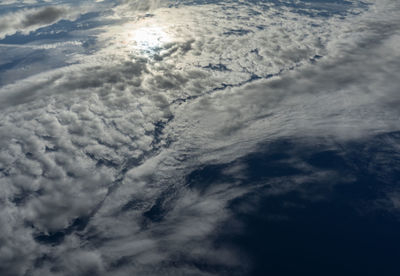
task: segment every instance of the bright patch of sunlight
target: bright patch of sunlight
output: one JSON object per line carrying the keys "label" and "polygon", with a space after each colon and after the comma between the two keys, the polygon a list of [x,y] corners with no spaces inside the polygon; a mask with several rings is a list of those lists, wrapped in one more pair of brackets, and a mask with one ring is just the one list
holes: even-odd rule
{"label": "bright patch of sunlight", "polygon": [[147,52],[151,52],[156,51],[161,48],[166,43],[170,42],[170,38],[166,32],[162,28],[158,27],[144,27],[133,31],[128,34],[127,43],[133,48],[142,51]]}

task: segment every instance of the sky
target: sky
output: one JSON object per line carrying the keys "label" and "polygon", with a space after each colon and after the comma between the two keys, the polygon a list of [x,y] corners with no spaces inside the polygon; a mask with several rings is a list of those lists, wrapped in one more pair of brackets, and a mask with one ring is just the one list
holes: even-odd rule
{"label": "sky", "polygon": [[[315,226],[332,223],[349,227],[337,231],[346,235],[371,227],[378,230],[361,236],[360,243],[345,247],[356,255],[366,247],[377,261],[377,266],[361,264],[374,275],[395,275],[394,260],[399,252],[388,247],[391,243],[397,245],[399,240],[382,240],[382,248],[365,241],[376,242],[384,233],[394,238],[391,229],[399,229],[400,189],[399,80],[400,62],[400,2],[393,0],[360,1],[212,0],[119,1],[5,0],[0,5],[0,275],[266,275],[294,275],[282,265],[296,264],[306,275],[318,275],[316,269],[327,269],[326,259],[321,259],[321,268],[308,260],[296,263],[301,242],[312,238],[293,229],[307,223]],[[287,233],[276,226],[297,216],[304,219]],[[337,256],[331,243],[322,252],[329,258],[338,258],[339,266],[347,262]],[[356,262],[350,268],[344,275],[366,275]],[[305,211],[322,209],[332,221]],[[275,243],[268,235],[276,235],[279,242],[295,236],[293,243]],[[346,221],[346,212],[352,214],[364,224]],[[321,240],[326,241],[335,230],[316,227],[329,234]],[[378,258],[380,251],[389,261]],[[267,246],[278,250],[271,253]]]}

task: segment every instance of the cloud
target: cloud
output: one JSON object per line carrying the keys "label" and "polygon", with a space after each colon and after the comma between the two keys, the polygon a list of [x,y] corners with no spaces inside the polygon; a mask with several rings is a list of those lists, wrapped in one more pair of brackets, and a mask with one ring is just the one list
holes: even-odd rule
{"label": "cloud", "polygon": [[41,8],[26,9],[24,10],[6,14],[4,14],[0,20],[0,39],[1,39],[8,35],[12,35],[16,33],[16,32],[20,32],[24,34],[28,34],[29,32],[34,31],[42,27],[48,26],[57,22],[62,19],[69,20],[75,20],[79,14],[78,12],[74,11],[66,6],[46,6]]}
{"label": "cloud", "polygon": [[[399,100],[396,91],[398,81],[394,73],[400,66],[398,61],[399,52],[394,48],[399,38],[397,31],[400,22],[394,18],[394,14],[385,14],[389,19],[382,21],[379,14],[372,12],[357,22],[350,21],[351,26],[345,25],[345,30],[348,35],[332,40],[327,44],[328,54],[316,63],[312,63],[278,76],[265,80],[260,80],[238,87],[228,88],[223,91],[206,96],[185,107],[177,117],[189,122],[196,120],[196,125],[191,125],[197,133],[191,140],[197,137],[206,139],[212,135],[212,139],[221,139],[222,143],[235,139],[246,139],[251,132],[251,137],[258,137],[264,131],[260,140],[291,135],[307,136],[320,135],[333,135],[339,138],[352,138],[394,130],[399,128],[397,120],[398,112],[395,107]],[[192,119],[188,121],[184,114],[191,114]],[[209,143],[200,142],[203,146]]]}
{"label": "cloud", "polygon": [[40,10],[35,13],[26,14],[24,19],[21,23],[21,28],[24,29],[32,26],[39,25],[45,25],[50,24],[57,21],[65,14],[65,10],[59,8],[53,7],[49,6],[51,7],[46,7]]}
{"label": "cloud", "polygon": [[36,0],[5,0],[1,2],[0,5],[5,5],[3,6],[11,5],[9,6],[18,4],[20,5],[22,4],[23,5],[36,4],[39,2]]}
{"label": "cloud", "polygon": [[150,0],[146,1],[134,0],[123,0],[119,1],[119,5],[116,6],[115,11],[120,15],[133,15],[143,13],[150,12],[158,8],[162,5],[162,1],[158,0]]}

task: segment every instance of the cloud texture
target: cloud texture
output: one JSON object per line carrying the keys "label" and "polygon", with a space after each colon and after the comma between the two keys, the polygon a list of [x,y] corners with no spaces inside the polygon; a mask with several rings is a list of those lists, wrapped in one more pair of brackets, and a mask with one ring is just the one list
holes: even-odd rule
{"label": "cloud texture", "polygon": [[[389,0],[379,0],[364,11],[354,3],[354,13],[329,17],[308,16],[285,6],[267,5],[263,6],[234,2],[154,9],[159,2],[124,1],[113,16],[131,16],[131,21],[101,27],[97,39],[97,48],[93,53],[70,55],[76,64],[36,75],[0,88],[0,233],[0,275],[244,275],[251,265],[236,249],[219,247],[214,242],[220,230],[232,215],[228,205],[234,199],[247,194],[259,186],[269,185],[273,193],[283,193],[300,188],[309,180],[324,180],[339,177],[332,171],[310,167],[295,158],[286,162],[311,172],[306,178],[283,177],[259,182],[255,187],[245,187],[245,165],[237,160],[257,150],[260,144],[291,136],[312,141],[351,141],[399,130],[398,91],[400,84],[396,74],[400,69],[398,2]],[[19,11],[0,19],[0,38],[18,31],[25,33],[64,19],[74,20],[78,14],[65,7],[50,6],[37,9]],[[137,48],[131,39],[136,29],[161,26],[172,39],[158,48],[147,51]],[[208,164],[232,164],[223,171],[221,181],[204,190],[192,188],[188,183],[195,183],[196,171]],[[138,15],[137,11],[151,11],[152,15]],[[241,231],[239,223],[231,225],[234,231]]]}
{"label": "cloud texture", "polygon": [[25,34],[38,29],[45,26],[48,26],[62,19],[69,20],[74,20],[79,14],[65,6],[47,6],[40,8],[28,9],[16,12],[3,15],[0,20],[0,39],[8,35],[12,35],[18,32]]}

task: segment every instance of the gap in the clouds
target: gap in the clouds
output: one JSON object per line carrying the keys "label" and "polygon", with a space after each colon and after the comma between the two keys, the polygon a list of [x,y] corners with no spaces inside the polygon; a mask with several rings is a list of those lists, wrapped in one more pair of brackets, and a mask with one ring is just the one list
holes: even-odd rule
{"label": "gap in the clouds", "polygon": [[[264,76],[260,76],[256,74],[252,73],[248,79],[238,83],[234,84],[226,83],[222,82],[218,87],[215,87],[201,95],[193,95],[182,98],[178,98],[172,101],[170,105],[186,103],[193,100],[197,99],[202,96],[212,94],[219,91],[222,91],[228,88],[240,87],[251,82],[263,79],[267,80],[279,76],[285,72],[292,71],[302,65],[302,63],[297,63],[296,65],[285,69],[280,69],[278,73],[268,74]],[[211,70],[220,71],[230,71],[225,65],[221,64],[210,64],[202,68]],[[319,59],[323,57],[317,55],[309,59],[309,63],[314,63]],[[259,51],[255,48],[254,53],[256,53]]]}
{"label": "gap in the clouds", "polygon": [[[31,191],[23,191],[15,195],[14,196],[11,200],[11,202],[17,206],[21,206],[25,204],[29,199],[42,195],[43,191],[42,190],[38,190],[33,192]],[[3,172],[0,170],[3,174],[4,176],[8,176],[9,175],[5,172]]]}
{"label": "gap in the clouds", "polygon": [[246,35],[250,33],[252,33],[252,31],[251,30],[241,29],[231,29],[223,33],[223,35],[229,36],[229,35],[242,36]]}
{"label": "gap in the clouds", "polygon": [[[247,275],[322,275],[369,275],[397,275],[397,265],[400,254],[400,218],[397,210],[392,207],[386,199],[388,193],[392,190],[398,190],[400,177],[398,144],[400,144],[400,133],[385,133],[365,141],[341,142],[313,141],[316,145],[309,144],[302,139],[287,139],[266,144],[256,152],[227,164],[207,164],[189,174],[187,182],[189,188],[198,190],[204,195],[206,191],[221,183],[239,182],[247,189],[248,193],[231,201],[229,207],[233,216],[220,227],[221,231],[216,241],[216,247],[235,247],[252,260],[253,272]],[[232,226],[240,222],[240,231],[232,231]],[[229,170],[236,167],[241,169]]]}
{"label": "gap in the clouds", "polygon": [[[312,201],[302,198],[302,194],[295,192],[284,195],[258,198],[249,196],[241,199],[242,202],[261,201],[255,209],[250,212],[238,212],[236,218],[244,225],[242,234],[233,235],[227,234],[220,241],[235,244],[242,252],[246,252],[253,261],[254,269],[252,275],[264,275],[268,274],[279,275],[320,275],[323,270],[325,275],[396,275],[400,241],[398,237],[400,226],[399,222],[389,216],[384,212],[375,214],[369,218],[361,216],[351,207],[342,202],[342,198],[334,198],[330,201]],[[235,204],[241,204],[239,199]],[[346,199],[351,201],[352,197]]]}
{"label": "gap in the clouds", "polygon": [[208,69],[216,71],[221,71],[230,72],[231,70],[227,68],[227,66],[221,63],[213,64],[209,63],[209,65],[205,66],[204,66],[201,68]]}
{"label": "gap in the clouds", "polygon": [[[279,70],[279,72],[262,76],[256,75],[258,74],[251,73],[248,79],[238,83],[234,84],[226,83],[222,82],[218,87],[215,87],[210,90],[205,92],[204,95],[191,95],[183,98],[179,98],[175,99],[171,102],[171,105],[178,104],[186,103],[193,100],[197,99],[202,96],[212,94],[219,91],[222,91],[228,88],[240,87],[257,80],[263,80],[261,79],[267,80],[272,78],[281,76],[284,72],[292,71],[298,68],[303,65],[303,62],[298,62],[293,66]],[[224,64],[220,63],[210,64],[201,68],[213,71],[230,72],[231,70]],[[320,59],[324,57],[319,55],[315,55],[307,60],[311,64],[315,64]],[[259,56],[259,51],[257,48],[250,51]]]}
{"label": "gap in the clouds", "polygon": [[[160,195],[156,200],[154,204],[151,207],[151,208],[143,213],[143,217],[144,219],[142,223],[143,227],[147,227],[148,222],[156,223],[162,221],[165,215],[171,210],[172,210],[178,191],[177,191],[175,186],[173,185],[169,185]],[[167,182],[166,185],[168,185]]]}
{"label": "gap in the clouds", "polygon": [[[253,152],[227,163],[201,164],[186,175],[184,189],[195,192],[206,202],[214,192],[223,193],[238,188],[248,191],[242,196],[232,198],[228,203],[228,211],[233,215],[217,226],[216,231],[209,238],[214,239],[215,249],[228,248],[237,250],[240,255],[246,256],[252,263],[253,270],[248,273],[246,260],[241,268],[230,274],[229,266],[214,265],[208,260],[194,259],[189,256],[174,256],[169,264],[177,267],[194,266],[202,272],[214,273],[220,275],[319,275],[323,270],[325,275],[378,275],[380,270],[385,275],[394,275],[395,269],[400,252],[400,239],[397,234],[400,230],[400,217],[397,210],[393,211],[387,204],[381,204],[391,189],[395,189],[400,177],[400,160],[397,148],[400,143],[400,133],[385,133],[367,140],[357,140],[349,142],[340,142],[330,138],[288,138],[266,143]],[[154,203],[143,215],[145,229],[149,223],[156,225],[164,222],[165,217],[171,212],[179,199],[179,191],[172,185],[167,188],[157,198]],[[141,201],[132,199],[124,206],[122,211],[129,211],[141,205]],[[216,189],[220,184],[223,189]]]}
{"label": "gap in the clouds", "polygon": [[[162,147],[168,148],[171,144],[172,142],[168,137],[164,137],[164,130],[170,122],[175,118],[172,114],[171,116],[169,116],[164,120],[159,121],[154,123],[155,128],[152,134],[153,136],[153,140],[151,144],[152,148],[153,148],[153,152],[156,152]],[[163,142],[163,145],[161,145],[161,142]]]}
{"label": "gap in the clouds", "polygon": [[[215,246],[221,248],[234,246],[253,260],[254,269],[252,274],[237,273],[240,275],[263,275],[270,273],[277,275],[316,275],[329,266],[328,275],[359,273],[367,273],[370,269],[375,276],[379,268],[391,275],[399,250],[400,240],[397,236],[400,226],[399,218],[388,210],[373,205],[385,197],[387,191],[393,188],[400,177],[396,147],[400,142],[400,133],[386,133],[365,141],[342,142],[314,139],[311,144],[303,139],[285,139],[263,145],[258,151],[228,163],[218,164],[204,164],[190,172],[186,178],[186,188],[197,191],[207,201],[207,191],[222,183],[238,183],[249,191],[246,195],[232,200],[228,205],[234,216],[219,227],[222,231],[215,240]],[[170,185],[156,200],[152,207],[143,213],[145,228],[148,223],[160,223],[174,207],[178,192]],[[225,267],[211,264],[177,255],[172,262],[174,266],[195,265],[200,271],[218,273],[226,271]],[[123,206],[122,212],[126,212],[141,206],[140,200],[133,199]],[[241,232],[233,231],[231,226],[239,220],[242,225]],[[365,260],[369,262],[369,266],[361,266]],[[386,162],[394,164],[388,167]],[[343,263],[347,266],[338,266]]]}
{"label": "gap in the clouds", "polygon": [[[38,73],[38,68],[40,68],[40,72],[42,72],[54,69],[65,66],[71,65],[65,61],[58,58],[59,57],[55,58],[49,54],[49,52],[43,49],[33,50],[29,49],[26,51],[22,50],[15,54],[12,60],[6,63],[0,65],[0,86],[6,85]],[[3,51],[7,51],[7,47],[3,50],[0,45],[0,55]]]}
{"label": "gap in the clouds", "polygon": [[79,217],[73,220],[73,221],[70,226],[69,226],[63,230],[53,232],[45,233],[39,233],[35,235],[34,234],[34,239],[39,243],[47,245],[55,246],[59,245],[64,241],[65,237],[74,233],[84,230],[88,224],[91,216],[82,216],[84,217]]}

